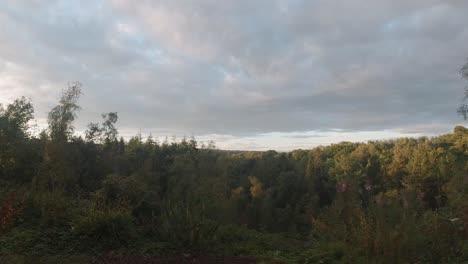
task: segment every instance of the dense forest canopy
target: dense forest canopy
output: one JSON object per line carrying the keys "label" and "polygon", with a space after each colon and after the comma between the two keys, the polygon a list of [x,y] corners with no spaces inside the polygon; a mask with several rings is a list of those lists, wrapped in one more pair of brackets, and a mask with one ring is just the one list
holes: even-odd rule
{"label": "dense forest canopy", "polygon": [[[112,249],[125,254],[176,255],[182,252],[195,252],[199,254],[255,256],[266,261],[306,263],[341,263],[374,262],[378,263],[417,262],[447,263],[468,261],[468,128],[456,126],[453,133],[431,138],[411,138],[363,143],[344,142],[312,149],[278,153],[274,151],[258,152],[217,150],[213,144],[200,146],[195,139],[187,139],[158,142],[152,137],[144,138],[139,134],[126,141],[117,135],[118,112],[103,113],[101,123],[90,123],[84,137],[75,134],[73,123],[80,109],[81,84],[76,81],[63,90],[57,105],[49,111],[48,127],[38,135],[31,133],[31,121],[35,118],[32,101],[22,97],[0,109],[0,255],[35,255],[74,254],[99,255]],[[466,119],[466,105],[462,104],[457,111]],[[461,71],[463,77],[468,78],[467,63]]]}
{"label": "dense forest canopy", "polygon": [[206,254],[255,256],[270,261],[308,263],[350,263],[367,262],[386,263],[409,262],[454,263],[468,260],[468,128],[457,126],[452,133],[432,138],[411,138],[363,143],[346,142],[312,149],[280,153],[274,151],[260,152],[239,152],[217,150],[213,145],[201,146],[193,139],[160,142],[137,135],[128,140],[118,137],[116,112],[104,113],[102,123],[90,123],[84,138],[74,134],[73,122],[79,111],[80,83],[72,83],[62,94],[57,105],[48,114],[48,128],[38,135],[31,134],[29,128],[34,112],[32,102],[22,97],[0,109],[0,255],[99,254],[112,250],[129,254],[172,255],[182,252],[202,252]]}

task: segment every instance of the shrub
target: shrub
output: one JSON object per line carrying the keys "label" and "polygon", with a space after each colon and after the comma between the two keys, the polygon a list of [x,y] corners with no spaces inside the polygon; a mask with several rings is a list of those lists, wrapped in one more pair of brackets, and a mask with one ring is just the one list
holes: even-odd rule
{"label": "shrub", "polygon": [[208,248],[209,245],[213,243],[219,225],[214,221],[208,218],[205,214],[203,207],[186,205],[181,203],[172,205],[167,204],[161,216],[160,223],[158,230],[163,239],[177,246],[193,249]]}
{"label": "shrub", "polygon": [[76,209],[76,201],[66,196],[63,192],[59,191],[55,191],[51,192],[43,192],[33,193],[30,198],[32,204],[29,206],[33,207],[27,209],[38,209],[40,216],[42,226],[68,226],[70,219],[72,219]]}
{"label": "shrub", "polygon": [[69,230],[58,228],[47,228],[49,229],[32,228],[16,227],[11,230],[0,237],[0,255],[6,255],[17,254],[35,256],[53,255],[62,254],[68,254],[74,252],[78,246],[79,240],[77,240]]}
{"label": "shrub", "polygon": [[15,192],[11,192],[8,196],[0,205],[0,233],[9,230],[13,225],[15,221],[20,213],[22,209],[21,205],[19,204],[18,203],[16,196],[17,196]]}
{"label": "shrub", "polygon": [[73,224],[73,230],[76,234],[92,243],[96,243],[105,248],[116,248],[127,245],[134,235],[135,231],[133,223],[133,219],[129,210],[120,208],[112,208],[100,209],[96,207],[93,207],[86,210]]}

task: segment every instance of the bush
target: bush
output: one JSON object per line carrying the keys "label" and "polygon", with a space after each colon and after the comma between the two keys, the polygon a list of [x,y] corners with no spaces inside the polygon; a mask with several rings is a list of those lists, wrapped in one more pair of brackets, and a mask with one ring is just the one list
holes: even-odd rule
{"label": "bush", "polygon": [[74,252],[80,241],[68,230],[57,228],[50,228],[43,230],[39,228],[28,228],[18,227],[13,229],[9,232],[4,234],[0,237],[0,255],[8,255],[17,254],[35,256],[66,254]]}
{"label": "bush", "polygon": [[10,229],[14,224],[18,216],[21,212],[22,208],[21,204],[18,201],[16,196],[17,196],[16,192],[11,192],[4,200],[0,202],[0,234]]}
{"label": "bush", "polygon": [[181,203],[173,205],[168,204],[162,214],[160,221],[159,232],[163,239],[177,246],[196,250],[202,248],[209,248],[210,245],[214,243],[214,239],[219,225],[214,221],[208,218],[205,214],[203,207],[186,205]]}
{"label": "bush", "polygon": [[85,238],[91,243],[95,243],[105,248],[117,248],[128,245],[130,240],[134,237],[135,233],[133,218],[128,210],[119,208],[105,209],[101,210],[95,207],[89,209],[74,222],[73,227],[73,231],[78,235]]}
{"label": "bush", "polygon": [[263,233],[255,230],[233,225],[229,225],[225,226],[220,226],[220,227],[216,235],[217,246],[219,246],[217,253],[225,255],[248,256],[255,256],[284,261],[296,259],[305,249],[304,244],[300,241],[286,237],[282,234]]}
{"label": "bush", "polygon": [[55,191],[53,192],[45,192],[33,193],[30,199],[31,203],[30,208],[26,208],[29,210],[27,211],[36,209],[39,210],[40,217],[40,221],[43,226],[59,226],[61,227],[68,226],[69,221],[74,217],[75,211],[77,207],[77,201],[74,200],[66,196],[63,192]]}

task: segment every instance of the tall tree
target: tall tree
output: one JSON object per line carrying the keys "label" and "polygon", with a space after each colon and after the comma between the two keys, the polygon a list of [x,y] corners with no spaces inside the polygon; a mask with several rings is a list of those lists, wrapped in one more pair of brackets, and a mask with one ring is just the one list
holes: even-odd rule
{"label": "tall tree", "polygon": [[29,128],[28,124],[34,117],[34,110],[31,102],[24,97],[20,98],[21,99],[16,99],[13,103],[8,105],[5,110],[0,104],[0,139],[8,139],[10,142],[13,138],[20,139],[27,137],[28,129]]}
{"label": "tall tree", "polygon": [[15,178],[19,180],[29,179],[34,169],[34,163],[37,157],[35,156],[34,145],[29,142],[30,137],[29,130],[29,124],[34,116],[34,110],[30,101],[23,97],[16,100],[5,108],[0,105],[0,178],[6,178],[8,179]]}
{"label": "tall tree", "polygon": [[117,123],[118,117],[117,112],[111,112],[103,114],[102,113],[103,120],[104,118],[103,126],[103,130],[104,140],[108,142],[112,142],[117,141],[118,132],[115,126],[116,121]]}
{"label": "tall tree", "polygon": [[[458,109],[457,112],[464,117],[465,121],[466,120],[468,119],[468,104],[465,103],[465,102],[468,98],[468,86],[466,87],[465,88],[465,94],[463,100],[463,102]],[[460,72],[463,78],[467,80],[468,80],[468,60],[461,69]]]}
{"label": "tall tree", "polygon": [[106,143],[117,142],[118,131],[115,125],[118,119],[117,112],[102,113],[102,117],[104,120],[101,127],[98,123],[92,122],[88,124],[88,128],[85,133],[86,133],[86,140],[90,142],[100,141],[102,143]]}
{"label": "tall tree", "polygon": [[78,104],[78,100],[81,93],[81,85],[79,82],[69,83],[68,89],[63,90],[58,105],[53,108],[49,113],[48,117],[50,141],[48,139],[44,147],[43,161],[35,181],[38,188],[50,191],[63,191],[70,187],[74,186],[78,180],[79,169],[76,165],[74,159],[74,153],[70,141],[72,135],[74,130],[73,123],[77,115],[77,112],[80,108]]}
{"label": "tall tree", "polygon": [[63,91],[58,105],[53,108],[49,113],[48,118],[49,127],[51,139],[57,141],[62,142],[67,141],[72,134],[74,130],[73,123],[77,115],[77,111],[81,109],[77,102],[81,94],[81,83],[77,82],[68,84],[68,89]]}

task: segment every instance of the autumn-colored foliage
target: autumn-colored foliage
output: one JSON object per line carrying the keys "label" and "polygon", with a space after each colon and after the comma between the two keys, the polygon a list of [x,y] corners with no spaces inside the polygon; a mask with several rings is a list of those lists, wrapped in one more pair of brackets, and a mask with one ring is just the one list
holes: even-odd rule
{"label": "autumn-colored foliage", "polygon": [[1,205],[0,212],[0,232],[6,231],[7,230],[12,227],[15,221],[21,210],[20,206],[17,203],[17,193],[15,192],[11,192],[4,200]]}
{"label": "autumn-colored foliage", "polygon": [[103,114],[103,124],[91,124],[85,138],[74,135],[72,122],[78,108],[79,86],[72,86],[49,116],[49,129],[37,136],[26,133],[27,125],[32,117],[32,105],[25,99],[18,100],[3,111],[0,106],[0,192],[4,198],[0,200],[0,255],[59,255],[65,253],[97,255],[114,250],[123,253],[101,258],[109,263],[126,261],[129,255],[143,255],[149,258],[135,258],[144,263],[163,256],[178,260],[173,256],[187,255],[186,260],[206,260],[195,256],[218,255],[229,256],[253,256],[288,263],[461,263],[468,261],[468,214],[467,155],[468,129],[458,126],[452,133],[431,138],[409,138],[363,143],[346,142],[308,150],[255,152],[223,151],[186,139],[158,142],[151,137],[145,140],[141,135],[117,141],[117,113]]}

